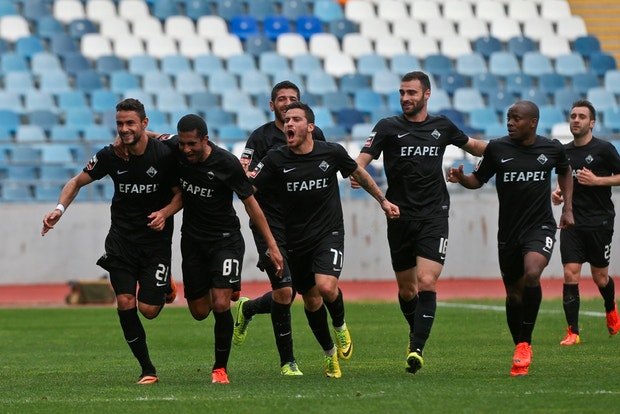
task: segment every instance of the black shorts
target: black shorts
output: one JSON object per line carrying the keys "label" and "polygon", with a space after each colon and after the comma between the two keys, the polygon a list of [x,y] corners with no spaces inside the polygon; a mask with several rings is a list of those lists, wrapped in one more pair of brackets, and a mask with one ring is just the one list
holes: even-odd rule
{"label": "black shorts", "polygon": [[573,227],[566,230],[561,230],[560,237],[560,245],[561,259],[563,264],[572,263],[583,263],[588,262],[593,266],[601,268],[608,267],[610,262],[611,245],[613,234],[613,228],[607,228],[594,230],[590,229],[577,229]]}
{"label": "black shorts", "polygon": [[258,254],[258,258],[257,267],[262,271],[266,272],[269,278],[271,284],[272,290],[292,286],[291,274],[288,262],[287,253],[280,240],[284,237],[279,238],[274,235],[278,244],[280,252],[283,256],[284,264],[282,276],[281,278],[276,276],[276,270],[267,253],[268,249],[267,245],[259,231],[254,227],[252,226],[252,232]]}
{"label": "black shorts", "polygon": [[[129,294],[136,296],[140,302],[150,305],[160,306],[164,304],[166,294],[170,289],[171,243],[166,241],[157,245],[143,246],[130,243],[119,237],[109,234],[106,239],[105,244],[106,253],[96,263],[110,273],[110,281],[116,295]],[[137,286],[140,287],[137,293]]]}
{"label": "black shorts", "polygon": [[530,252],[537,252],[543,255],[549,261],[553,251],[556,229],[554,228],[547,227],[543,228],[536,228],[522,235],[519,240],[515,240],[507,243],[498,243],[498,253],[500,269],[505,286],[512,284],[524,276],[524,255]]}
{"label": "black shorts", "polygon": [[312,249],[296,252],[289,250],[289,263],[292,279],[293,286],[296,291],[303,294],[311,289],[315,284],[315,274],[322,274],[329,275],[339,278],[344,262],[344,235],[342,231],[335,232],[319,241]]}
{"label": "black shorts", "polygon": [[213,242],[198,241],[186,236],[181,236],[182,272],[183,270],[184,293],[187,300],[194,300],[208,295],[211,288],[228,288],[238,292],[241,288],[241,278],[243,258],[245,251],[244,241],[240,233],[234,233],[229,236]]}
{"label": "black shorts", "polygon": [[416,257],[422,257],[437,262],[443,265],[445,261],[448,241],[449,227],[447,216],[424,220],[387,220],[387,234],[393,270],[397,272],[406,270],[416,266]]}

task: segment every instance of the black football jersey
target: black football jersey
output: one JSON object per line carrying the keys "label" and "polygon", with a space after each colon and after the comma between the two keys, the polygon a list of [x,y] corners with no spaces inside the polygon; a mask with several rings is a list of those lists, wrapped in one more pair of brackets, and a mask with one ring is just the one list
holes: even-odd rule
{"label": "black football jersey", "polygon": [[480,162],[473,173],[481,182],[486,182],[495,175],[496,188],[499,201],[498,236],[498,241],[518,240],[520,235],[532,229],[543,226],[554,228],[558,227],[553,215],[551,204],[551,194],[552,172],[554,168],[557,174],[565,174],[570,166],[563,145],[557,140],[553,140],[537,135],[535,142],[528,146],[519,145],[507,136],[490,141]]}
{"label": "black football jersey", "polygon": [[[286,145],[286,138],[284,133],[276,126],[275,121],[270,121],[253,131],[247,140],[245,148],[240,159],[245,159],[249,160],[249,165],[248,170],[252,171],[256,166],[266,155],[270,149],[277,148]],[[258,192],[255,196],[264,213],[273,232],[276,233],[283,231],[284,226],[282,212],[282,208],[277,198],[271,192]],[[320,128],[315,127],[313,134],[313,140],[325,141],[324,135]]]}
{"label": "black football jersey", "polygon": [[171,202],[172,194],[171,188],[177,184],[175,172],[176,158],[170,149],[162,143],[155,140],[149,140],[144,153],[138,156],[131,155],[128,162],[115,155],[112,145],[107,146],[98,151],[91,159],[83,170],[94,180],[98,180],[108,175],[113,179],[115,189],[111,205],[111,226],[110,231],[135,243],[146,244],[155,241],[160,242],[163,235],[171,240],[173,229],[173,216],[167,219],[164,230],[160,232],[152,230],[146,225],[151,221],[147,217],[153,212],[159,210]]}
{"label": "black football jersey", "polygon": [[239,199],[244,200],[253,194],[253,188],[239,161],[233,154],[209,141],[208,144],[211,148],[211,152],[205,161],[197,163],[188,163],[178,149],[178,135],[159,137],[172,148],[176,148],[175,152],[178,157],[178,167],[179,185],[182,191],[183,199],[183,221],[181,229],[182,234],[197,240],[210,241],[219,239],[232,233],[240,233],[240,222],[233,205],[233,193],[237,194]]}
{"label": "black football jersey", "polygon": [[391,202],[399,206],[401,218],[409,220],[424,219],[440,216],[448,217],[450,201],[443,173],[443,156],[447,145],[455,145],[461,147],[468,142],[469,137],[444,116],[428,116],[423,122],[409,122],[403,114],[386,118],[379,121],[374,128],[361,151],[370,154],[375,160],[383,153],[383,162],[388,185],[386,196]]}
{"label": "black football jersey", "polygon": [[[575,227],[587,229],[605,227],[613,229],[615,213],[614,205],[611,198],[612,191],[610,186],[588,186],[579,184],[576,178],[574,178],[573,203],[573,211],[575,222]],[[593,137],[589,143],[583,146],[577,147],[572,142],[565,145],[566,152],[575,177],[576,171],[585,168],[590,169],[596,176],[608,176],[620,173],[620,157],[615,147],[609,142]]]}
{"label": "black football jersey", "polygon": [[337,174],[339,170],[343,177],[347,177],[357,168],[357,164],[340,144],[315,141],[313,149],[309,154],[294,154],[285,146],[270,150],[252,172],[252,183],[259,189],[257,194],[261,192],[270,192],[280,200],[283,210],[287,247],[291,250],[302,250],[312,247],[318,240],[334,231],[343,231],[343,216]]}

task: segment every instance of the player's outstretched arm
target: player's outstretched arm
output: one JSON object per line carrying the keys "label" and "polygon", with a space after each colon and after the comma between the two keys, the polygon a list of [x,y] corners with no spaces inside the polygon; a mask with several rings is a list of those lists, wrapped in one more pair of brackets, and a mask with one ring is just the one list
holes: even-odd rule
{"label": "player's outstretched arm", "polygon": [[448,182],[457,183],[461,184],[464,187],[470,189],[476,189],[480,188],[484,184],[473,174],[464,174],[463,170],[464,166],[463,164],[460,164],[458,168],[452,167],[449,170],[446,179]]}
{"label": "player's outstretched arm", "polygon": [[471,154],[478,157],[482,156],[486,147],[488,143],[485,141],[469,137],[468,142],[461,148]]}
{"label": "player's outstretched arm", "polygon": [[[372,156],[370,154],[364,153],[360,153],[356,160],[356,163],[363,169],[364,169],[369,165],[372,160]],[[352,173],[350,177],[351,187],[356,189],[361,188],[361,186],[356,180]]]}
{"label": "player's outstretched arm", "polygon": [[49,230],[53,229],[55,224],[59,221],[65,210],[75,198],[79,192],[80,188],[94,181],[88,174],[82,171],[67,182],[62,189],[59,197],[58,204],[53,211],[44,216],[41,234],[43,237]]}

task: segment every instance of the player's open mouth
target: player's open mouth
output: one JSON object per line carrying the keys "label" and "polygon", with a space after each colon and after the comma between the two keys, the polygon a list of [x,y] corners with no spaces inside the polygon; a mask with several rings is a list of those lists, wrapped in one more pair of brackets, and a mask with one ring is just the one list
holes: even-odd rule
{"label": "player's open mouth", "polygon": [[293,130],[290,129],[286,131],[286,134],[288,139],[292,139],[294,137],[295,133]]}

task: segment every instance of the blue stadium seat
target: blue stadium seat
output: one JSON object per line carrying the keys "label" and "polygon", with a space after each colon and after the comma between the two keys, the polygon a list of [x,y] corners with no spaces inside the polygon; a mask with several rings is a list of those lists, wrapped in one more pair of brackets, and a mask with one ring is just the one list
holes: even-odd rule
{"label": "blue stadium seat", "polygon": [[330,127],[321,128],[327,141],[332,141],[345,139],[347,136],[347,131],[340,125],[329,126]]}
{"label": "blue stadium seat", "polygon": [[236,15],[231,18],[230,24],[230,33],[235,35],[239,37],[243,42],[250,36],[258,35],[259,33],[258,21],[254,16],[250,15]]}
{"label": "blue stadium seat", "polygon": [[[40,149],[36,147],[28,145],[17,145],[10,148],[9,151],[9,155],[10,159],[13,164],[28,164],[33,165],[41,163],[42,159],[42,154]],[[25,174],[31,174],[28,170]]]}
{"label": "blue stadium seat", "polygon": [[[334,118],[332,114],[328,109],[323,106],[316,105],[312,108],[315,115],[315,125],[317,125],[321,128],[325,128],[335,126]],[[340,125],[344,127],[344,125]]]}
{"label": "blue stadium seat", "polygon": [[411,54],[399,54],[393,55],[390,59],[390,70],[397,75],[402,76],[407,73],[413,71],[422,69],[421,63],[417,57]]}
{"label": "blue stadium seat", "polygon": [[75,88],[84,91],[88,96],[95,90],[103,88],[104,84],[101,75],[97,72],[93,70],[88,69],[88,70],[78,72],[75,77]]}
{"label": "blue stadium seat", "polygon": [[201,17],[205,15],[211,15],[211,2],[206,1],[202,0],[179,0],[185,12],[185,15],[196,21]]}
{"label": "blue stadium seat", "polygon": [[113,72],[125,70],[125,64],[123,60],[117,56],[113,55],[105,55],[97,58],[95,62],[95,70],[103,75],[110,76]]}
{"label": "blue stadium seat", "polygon": [[214,72],[208,76],[208,90],[215,93],[222,94],[227,91],[231,90],[235,90],[240,89],[235,75],[227,71],[221,71],[219,72]]}
{"label": "blue stadium seat", "polygon": [[442,89],[446,91],[451,97],[456,89],[465,87],[469,86],[468,76],[454,72],[444,73],[438,77],[438,86]]}
{"label": "blue stadium seat", "polygon": [[366,118],[363,112],[358,110],[354,108],[345,108],[337,112],[336,115],[337,124],[343,126],[349,133],[352,129],[353,125],[367,122]]}
{"label": "blue stadium seat", "polygon": [[230,56],[226,61],[227,71],[235,75],[243,76],[247,72],[257,70],[255,59],[252,55],[245,53]]}
{"label": "blue stadium seat", "polygon": [[473,46],[473,50],[483,55],[487,59],[489,59],[492,53],[504,50],[502,44],[500,40],[492,36],[486,36],[484,37],[480,37],[475,40]]}
{"label": "blue stadium seat", "polygon": [[499,89],[488,95],[488,106],[492,108],[499,114],[503,116],[506,115],[506,109],[510,106],[517,101],[513,93],[509,93],[503,89]]}
{"label": "blue stadium seat", "polygon": [[252,35],[247,37],[245,43],[245,52],[255,57],[259,57],[262,53],[271,52],[275,51],[275,43],[261,33],[256,35]]}
{"label": "blue stadium seat", "polygon": [[92,124],[81,126],[84,141],[89,142],[111,142],[114,138],[116,134],[113,130],[106,126],[102,125]]}
{"label": "blue stadium seat", "polygon": [[329,92],[322,95],[321,98],[322,105],[333,113],[337,112],[339,110],[344,108],[348,108],[352,107],[351,101],[349,96],[346,92],[340,91],[336,91],[334,92]]}
{"label": "blue stadium seat", "polygon": [[227,111],[238,115],[238,118],[247,108],[252,106],[252,102],[251,97],[247,94],[242,93],[238,90],[231,89],[222,93],[222,108]]}
{"label": "blue stadium seat", "polygon": [[519,58],[523,58],[527,52],[537,52],[538,48],[535,41],[529,37],[523,36],[517,36],[509,39],[507,45],[507,51],[513,53]]}
{"label": "blue stadium seat", "polygon": [[58,106],[61,111],[64,111],[68,109],[88,107],[86,96],[84,92],[79,90],[70,90],[55,95],[57,96]]}
{"label": "blue stadium seat", "polygon": [[241,1],[231,0],[214,0],[214,2],[217,12],[216,14],[222,17],[229,23],[234,16],[243,14],[243,9]]}
{"label": "blue stadium seat", "polygon": [[30,59],[30,67],[33,74],[38,75],[44,72],[49,71],[54,71],[63,70],[60,60],[58,56],[52,53],[46,52],[40,52],[34,54]]}
{"label": "blue stadium seat", "polygon": [[289,66],[288,59],[274,51],[269,51],[261,53],[258,57],[258,69],[262,72],[269,75],[273,75],[285,69],[287,70],[290,69]]}
{"label": "blue stadium seat", "polygon": [[255,129],[268,121],[267,117],[265,113],[262,109],[255,107],[248,107],[243,110],[242,115],[237,120],[237,124],[241,129],[245,130],[248,134]]}
{"label": "blue stadium seat", "polygon": [[350,132],[351,138],[354,140],[366,140],[371,133],[375,124],[371,123],[361,123],[353,125],[353,126]]}
{"label": "blue stadium seat", "polygon": [[58,55],[62,57],[69,53],[75,53],[80,51],[78,44],[71,36],[66,33],[56,33],[51,36],[50,41],[50,47],[49,51]]}
{"label": "blue stadium seat", "polygon": [[240,80],[240,87],[242,91],[249,94],[253,96],[263,93],[267,94],[271,92],[271,83],[266,73],[256,70],[244,73]]}
{"label": "blue stadium seat", "polygon": [[22,2],[22,14],[27,20],[32,21],[37,21],[43,17],[51,17],[52,13],[52,9],[50,1],[45,0],[29,0]]}
{"label": "blue stadium seat", "polygon": [[355,92],[353,96],[353,107],[358,110],[366,114],[370,115],[374,111],[378,109],[385,108],[385,105],[383,101],[382,95],[374,90],[370,89],[360,89]]}
{"label": "blue stadium seat", "polygon": [[553,73],[554,71],[551,60],[548,56],[536,51],[536,52],[531,51],[524,54],[522,59],[522,69],[523,73],[534,76],[540,76],[546,73]]}
{"label": "blue stadium seat", "polygon": [[46,133],[50,132],[53,126],[60,123],[59,117],[57,113],[49,110],[45,110],[40,110],[31,111],[27,115],[27,119],[28,123],[32,125],[36,125],[42,128]]}
{"label": "blue stadium seat", "polygon": [[507,135],[507,131],[506,124],[504,123],[497,123],[495,124],[487,125],[487,126],[484,131],[484,135],[486,136],[486,139],[490,139],[502,137]]}
{"label": "blue stadium seat", "polygon": [[174,75],[175,73],[192,70],[190,60],[185,56],[178,54],[172,55],[167,55],[162,58],[160,62],[162,72],[169,75]]}
{"label": "blue stadium seat", "polygon": [[124,94],[127,90],[136,89],[140,87],[140,83],[137,75],[129,72],[125,70],[116,71],[110,74],[109,87],[112,92],[119,94]]}
{"label": "blue stadium seat", "polygon": [[234,123],[233,114],[225,110],[220,107],[215,107],[206,111],[205,116],[208,126],[215,129],[222,125],[230,124]]}
{"label": "blue stadium seat", "polygon": [[139,100],[143,105],[147,108],[155,107],[155,102],[154,97],[152,93],[148,92],[141,88],[135,89],[129,89],[123,94],[121,98],[124,99],[131,98]]}
{"label": "blue stadium seat", "polygon": [[323,23],[318,17],[311,15],[303,15],[296,18],[295,24],[296,32],[300,34],[309,42],[311,36],[318,33],[323,33]]}
{"label": "blue stadium seat", "polygon": [[[64,183],[70,178],[72,177],[72,169],[68,167],[63,165],[52,164],[48,165],[44,164],[39,167],[39,179],[44,182],[55,181]],[[59,191],[56,195],[56,200],[60,193]]]}
{"label": "blue stadium seat", "polygon": [[550,104],[550,100],[548,94],[544,92],[538,87],[527,88],[522,90],[520,95],[522,100],[528,100],[533,102],[540,107],[545,106]]}
{"label": "blue stadium seat", "polygon": [[174,76],[174,84],[177,91],[185,94],[189,94],[195,92],[199,92],[206,91],[206,86],[204,76],[194,71],[190,70],[186,71],[177,72]]}
{"label": "blue stadium seat", "polygon": [[157,18],[161,21],[165,21],[168,17],[182,14],[179,8],[179,1],[155,0],[151,1],[147,1],[147,3],[151,3],[151,15]]}
{"label": "blue stadium seat", "polygon": [[542,74],[538,79],[538,87],[544,92],[552,96],[556,90],[561,89],[567,86],[565,78],[561,74],[555,73],[550,73]]}
{"label": "blue stadium seat", "polygon": [[64,125],[58,124],[51,127],[49,138],[51,142],[65,142],[63,141],[72,142],[79,142],[80,138],[79,132],[76,128]]}
{"label": "blue stadium seat", "polygon": [[495,92],[501,89],[501,84],[499,76],[491,73],[482,73],[472,77],[472,86],[477,89],[486,97]]}
{"label": "blue stadium seat", "polygon": [[353,94],[356,90],[364,88],[370,88],[371,85],[369,76],[358,73],[352,74],[346,74],[341,77],[339,81],[339,87],[340,91],[351,94]]}
{"label": "blue stadium seat", "polygon": [[44,39],[49,40],[56,34],[60,33],[65,34],[64,31],[65,31],[64,24],[54,17],[50,15],[45,15],[35,19],[36,34]]}
{"label": "blue stadium seat", "polygon": [[611,54],[603,52],[598,52],[590,55],[589,66],[591,71],[602,77],[606,71],[611,70],[617,69],[617,65],[615,59]]}
{"label": "blue stadium seat", "polygon": [[517,57],[514,53],[505,51],[498,51],[492,53],[489,59],[489,72],[496,75],[503,76],[507,76],[521,73],[519,62]]}
{"label": "blue stadium seat", "polygon": [[54,100],[54,96],[50,93],[33,88],[27,91],[24,95],[24,111],[47,110],[56,112],[58,108]]}
{"label": "blue stadium seat", "polygon": [[591,35],[584,35],[576,38],[573,45],[573,50],[578,53],[587,58],[589,58],[593,53],[597,53],[602,51],[600,41],[597,36]]}
{"label": "blue stadium seat", "polygon": [[577,91],[572,88],[566,87],[557,90],[553,92],[555,106],[557,106],[564,111],[567,116],[571,109],[572,103],[582,98],[582,95]]}
{"label": "blue stadium seat", "polygon": [[474,88],[467,87],[465,88],[460,88],[455,91],[453,97],[453,108],[465,113],[470,113],[476,109],[483,108],[486,106],[482,95],[480,91]]}
{"label": "blue stadium seat", "polygon": [[[34,183],[34,200],[38,202],[53,202],[57,200],[63,186],[60,184],[46,183],[40,182],[42,183]],[[59,181],[58,179],[54,181]]]}
{"label": "blue stadium seat", "polygon": [[560,55],[556,57],[555,62],[555,72],[563,76],[571,76],[577,73],[584,73],[587,71],[585,62],[581,54],[575,52],[573,53]]}
{"label": "blue stadium seat", "polygon": [[76,19],[71,21],[68,26],[68,32],[70,36],[77,40],[81,39],[84,34],[91,33],[97,33],[98,29],[95,23],[91,20],[84,18],[86,19]]}
{"label": "blue stadium seat", "polygon": [[91,66],[89,60],[79,52],[71,52],[64,55],[62,59],[63,69],[71,76],[75,76],[76,73],[83,70],[91,69]]}
{"label": "blue stadium seat", "polygon": [[224,66],[222,60],[218,57],[212,54],[203,54],[205,55],[200,55],[194,58],[194,70],[200,74],[209,76],[211,74],[215,72],[219,72],[224,71]]}
{"label": "blue stadium seat", "polygon": [[318,71],[322,71],[323,69],[322,63],[318,57],[310,54],[302,54],[293,56],[291,63],[291,69],[292,71],[301,75],[307,76],[312,73]]}
{"label": "blue stadium seat", "polygon": [[6,166],[6,181],[12,182],[25,181],[33,181],[38,179],[38,168],[33,165],[14,165],[10,164]]}
{"label": "blue stadium seat", "polygon": [[380,94],[385,95],[389,94],[396,88],[400,85],[400,76],[388,70],[384,71],[380,71],[373,74],[371,78],[371,86],[374,91]]}
{"label": "blue stadium seat", "polygon": [[159,66],[157,61],[155,57],[148,55],[144,54],[142,55],[136,55],[129,57],[127,65],[128,71],[137,75],[141,76],[145,73],[151,71],[155,71],[159,70]]}
{"label": "blue stadium seat", "polygon": [[302,0],[289,0],[281,2],[281,8],[280,13],[285,17],[294,22],[300,16],[308,15],[310,12],[308,5]]}
{"label": "blue stadium seat", "polygon": [[570,77],[572,88],[581,94],[585,95],[589,89],[600,86],[600,84],[597,73],[592,72],[588,72],[584,73],[579,73],[574,75]]}
{"label": "blue stadium seat", "polygon": [[315,16],[316,16],[324,22],[330,23],[330,32],[336,34],[333,30],[331,23],[337,21],[343,21],[345,16],[342,6],[336,2],[332,0],[315,0],[313,6],[313,12]]}
{"label": "blue stadium seat", "polygon": [[429,75],[437,76],[456,71],[450,58],[442,54],[432,54],[425,57],[423,65],[425,70]]}
{"label": "blue stadium seat", "polygon": [[16,112],[21,113],[25,111],[25,107],[22,103],[20,94],[14,91],[4,90],[0,89],[0,109],[5,110],[12,110]]}
{"label": "blue stadium seat", "polygon": [[588,89],[586,97],[594,106],[598,111],[604,111],[608,109],[617,107],[618,103],[613,92],[608,90],[603,87],[595,87]]}
{"label": "blue stadium seat", "polygon": [[291,24],[288,18],[281,15],[270,15],[265,18],[263,24],[263,32],[266,37],[273,41],[275,41],[279,35],[283,33],[287,33],[291,32]]}
{"label": "blue stadium seat", "polygon": [[71,91],[72,89],[68,75],[63,71],[56,71],[52,72],[44,72],[39,75],[39,89],[55,94]]}
{"label": "blue stadium seat", "polygon": [[267,16],[275,14],[276,11],[274,7],[276,3],[271,0],[252,0],[247,2],[247,13],[255,18],[258,22],[263,22]]}
{"label": "blue stadium seat", "polygon": [[372,75],[377,72],[381,71],[385,71],[389,70],[386,59],[384,57],[374,53],[370,54],[363,54],[357,58],[357,73],[364,75]]}
{"label": "blue stadium seat", "polygon": [[72,148],[70,145],[62,144],[45,144],[40,147],[42,152],[42,164],[62,164],[67,165],[73,163],[74,161],[72,153]]}
{"label": "blue stadium seat", "polygon": [[80,131],[84,131],[86,127],[95,124],[95,118],[94,114],[90,108],[86,107],[80,108],[68,108],[65,112],[65,124],[69,126],[73,126]]}
{"label": "blue stadium seat", "polygon": [[534,87],[534,78],[526,74],[516,73],[514,74],[507,75],[504,77],[505,83],[505,88],[508,93],[520,95],[523,89]]}
{"label": "blue stadium seat", "polygon": [[17,128],[20,124],[20,115],[16,112],[12,110],[0,110],[0,125],[4,128],[12,133],[16,132]]}
{"label": "blue stadium seat", "polygon": [[307,76],[306,83],[306,90],[310,93],[319,94],[323,94],[329,92],[333,92],[338,90],[334,77],[326,73],[322,70],[318,70],[311,73]]}
{"label": "blue stadium seat", "polygon": [[27,58],[19,54],[11,52],[0,54],[0,71],[4,74],[11,72],[30,72],[30,67]]}
{"label": "blue stadium seat", "polygon": [[539,133],[543,133],[548,134],[551,130],[555,124],[559,123],[566,122],[566,118],[564,113],[559,107],[550,105],[539,106],[540,115],[539,124],[538,122]]}
{"label": "blue stadium seat", "polygon": [[119,96],[114,92],[108,89],[102,88],[100,89],[96,89],[91,92],[90,106],[95,113],[101,112],[115,108],[116,104],[120,101]]}
{"label": "blue stadium seat", "polygon": [[42,52],[46,51],[44,41],[38,36],[34,35],[18,38],[14,45],[14,49],[16,53],[29,59],[36,53]]}
{"label": "blue stadium seat", "polygon": [[469,76],[473,76],[488,73],[487,65],[485,59],[481,54],[476,52],[472,53],[460,55],[456,58],[456,62],[455,66],[456,72]]}
{"label": "blue stadium seat", "polygon": [[34,200],[31,188],[25,185],[5,184],[1,187],[2,200],[5,202],[29,202]]}
{"label": "blue stadium seat", "polygon": [[247,137],[247,133],[241,128],[235,124],[228,124],[226,125],[222,125],[217,128],[217,132],[215,135],[218,141],[222,141],[223,146],[229,147],[233,141],[245,140]]}
{"label": "blue stadium seat", "polygon": [[397,115],[401,112],[399,111],[395,111],[391,109],[386,106],[383,107],[379,108],[378,108],[372,111],[370,115],[370,123],[375,124],[381,119]]}
{"label": "blue stadium seat", "polygon": [[170,89],[164,89],[159,91],[155,92],[155,99],[157,104],[157,108],[161,111],[165,113],[184,112],[188,112],[188,106],[184,95],[176,90]]}
{"label": "blue stadium seat", "polygon": [[165,73],[158,71],[151,71],[143,74],[142,85],[142,89],[147,92],[152,93],[156,93],[162,90],[170,90],[174,89],[172,81],[171,76]]}
{"label": "blue stadium seat", "polygon": [[620,108],[616,107],[611,107],[603,110],[603,120],[604,126],[616,133],[620,132]]}
{"label": "blue stadium seat", "polygon": [[46,141],[46,136],[45,132],[43,128],[37,125],[19,125],[16,130],[15,134],[15,138],[16,142],[42,142]]}
{"label": "blue stadium seat", "polygon": [[204,112],[221,105],[219,95],[208,91],[203,91],[201,92],[194,92],[190,93],[188,97],[189,101],[189,109],[195,112]]}

